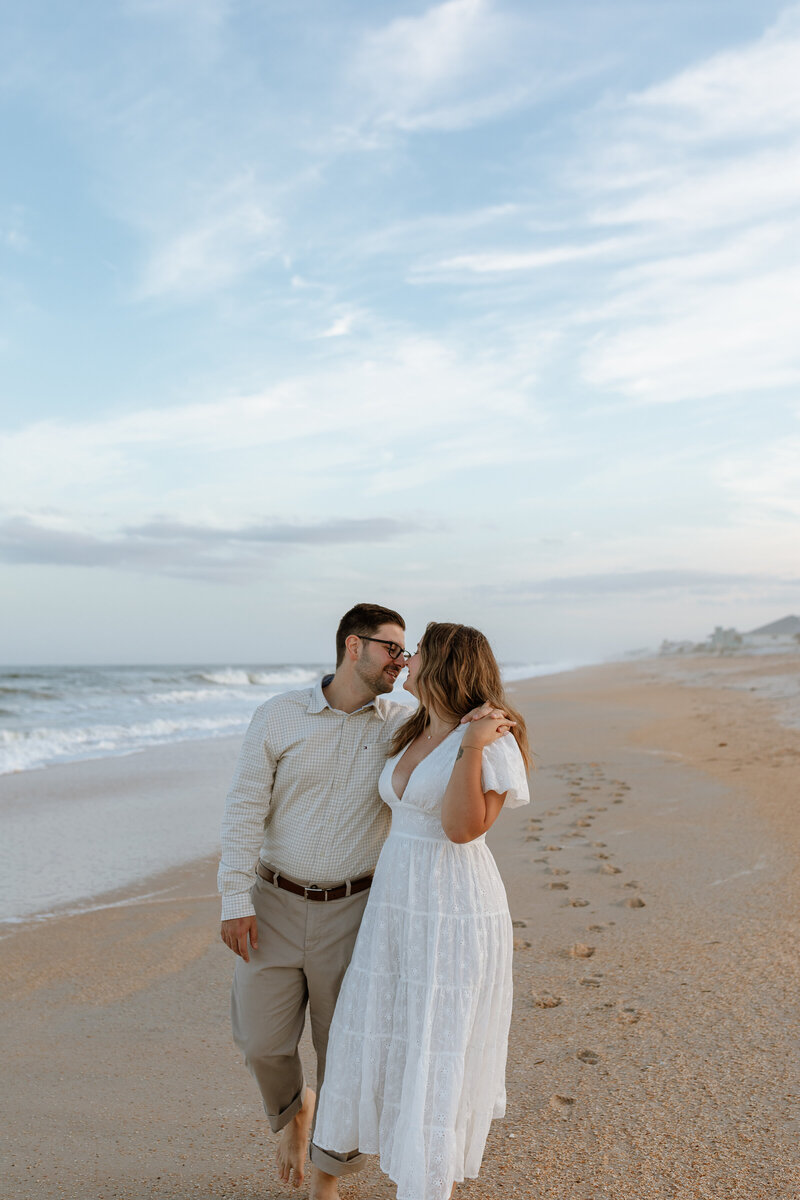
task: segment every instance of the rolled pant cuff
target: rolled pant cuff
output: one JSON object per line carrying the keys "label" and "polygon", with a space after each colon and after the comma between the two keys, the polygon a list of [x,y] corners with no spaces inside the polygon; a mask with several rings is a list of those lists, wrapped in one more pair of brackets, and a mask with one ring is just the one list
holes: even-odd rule
{"label": "rolled pant cuff", "polygon": [[302,1108],[304,1095],[306,1088],[304,1083],[298,1094],[285,1109],[276,1115],[272,1114],[267,1111],[267,1115],[270,1127],[273,1132],[280,1132],[294,1117]]}
{"label": "rolled pant cuff", "polygon": [[339,1177],[358,1172],[365,1166],[366,1159],[364,1155],[355,1150],[347,1157],[338,1157],[322,1149],[312,1142],[310,1148],[310,1160],[315,1167],[332,1176]]}

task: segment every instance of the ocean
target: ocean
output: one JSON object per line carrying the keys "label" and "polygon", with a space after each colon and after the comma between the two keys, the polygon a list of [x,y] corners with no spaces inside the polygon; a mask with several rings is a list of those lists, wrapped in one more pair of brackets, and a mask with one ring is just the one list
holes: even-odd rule
{"label": "ocean", "polygon": [[0,671],[0,774],[35,769],[57,763],[129,753],[172,742],[243,733],[256,706],[276,694],[313,683],[326,669],[319,665],[277,664],[256,666],[132,666],[14,668]]}
{"label": "ocean", "polygon": [[[309,686],[333,667],[329,665],[288,663],[254,665],[13,667],[0,671],[0,775],[43,768],[53,764],[130,753],[173,742],[243,734],[255,708],[269,698],[287,690]],[[503,671],[507,681],[572,669],[577,663],[509,664]],[[398,700],[414,703],[398,682],[395,693]]]}

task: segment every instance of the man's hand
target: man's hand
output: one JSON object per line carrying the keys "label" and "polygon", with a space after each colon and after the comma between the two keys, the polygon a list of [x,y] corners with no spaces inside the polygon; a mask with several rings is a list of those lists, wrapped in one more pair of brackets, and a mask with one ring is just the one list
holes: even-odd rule
{"label": "man's hand", "polygon": [[472,710],[460,719],[463,724],[481,720],[486,717],[501,718],[507,718],[505,711],[486,702],[479,707]]}
{"label": "man's hand", "polygon": [[243,958],[245,962],[249,962],[248,940],[255,951],[258,947],[258,937],[257,920],[254,914],[252,916],[221,921],[221,938],[232,951]]}

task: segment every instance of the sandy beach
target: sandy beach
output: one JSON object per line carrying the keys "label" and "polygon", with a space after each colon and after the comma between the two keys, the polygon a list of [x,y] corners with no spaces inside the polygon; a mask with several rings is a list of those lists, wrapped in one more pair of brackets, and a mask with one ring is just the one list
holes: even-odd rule
{"label": "sandy beach", "polygon": [[[604,666],[513,684],[510,689],[528,719],[537,758],[531,807],[503,814],[490,836],[516,924],[515,1008],[508,1067],[508,1117],[493,1126],[480,1178],[457,1187],[458,1200],[695,1200],[788,1200],[800,1194],[797,1160],[797,1055],[800,721],[787,683],[797,676],[798,657],[691,657]],[[274,1179],[274,1146],[256,1092],[230,1040],[227,1002],[233,958],[219,940],[214,855],[178,866],[95,900],[89,910],[4,927],[2,942],[4,1196],[14,1200],[175,1200],[179,1197],[273,1200],[296,1194]],[[185,795],[219,793],[220,812],[239,742],[230,739],[57,768],[76,794],[102,780],[136,812],[137,797],[167,784]],[[390,1200],[393,1188],[374,1166],[341,1188],[351,1200]],[[55,786],[49,770],[0,779],[0,802],[23,803],[26,790]]]}

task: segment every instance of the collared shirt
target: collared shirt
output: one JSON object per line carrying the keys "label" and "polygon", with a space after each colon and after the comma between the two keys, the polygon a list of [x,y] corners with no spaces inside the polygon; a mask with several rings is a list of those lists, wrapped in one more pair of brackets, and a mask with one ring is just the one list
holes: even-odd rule
{"label": "collared shirt", "polygon": [[332,709],[322,691],[330,676],[311,687],[272,698],[256,710],[245,737],[226,802],[222,828],[222,856],[218,875],[223,920],[254,915],[250,894],[257,858],[298,882],[323,886],[361,877],[373,870],[390,825],[390,811],[379,798],[378,781],[395,732],[411,713],[408,707],[382,696],[352,713]]}

